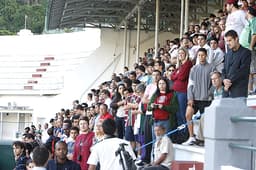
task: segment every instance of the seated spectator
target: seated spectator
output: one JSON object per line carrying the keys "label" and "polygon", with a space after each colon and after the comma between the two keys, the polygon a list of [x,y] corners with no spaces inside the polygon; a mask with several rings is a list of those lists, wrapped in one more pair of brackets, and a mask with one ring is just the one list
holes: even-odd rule
{"label": "seated spectator", "polygon": [[79,170],[81,169],[79,165],[73,161],[68,159],[67,156],[67,144],[65,142],[61,141],[60,141],[55,144],[55,159],[53,160],[49,160],[47,166],[47,170],[54,170],[58,169],[65,170]]}
{"label": "seated spectator", "polygon": [[[211,96],[215,99],[217,99],[222,98],[222,94],[224,90],[224,85],[223,87],[222,82],[221,73],[216,71],[211,74],[211,78],[212,86],[210,90]],[[200,146],[204,146],[204,114],[202,114],[199,124],[198,131],[196,139],[193,143],[194,144]]]}
{"label": "seated spectator", "polygon": [[157,125],[154,127],[154,131],[156,138],[156,140],[153,147],[154,148],[153,153],[154,156],[150,165],[149,166],[144,168],[144,170],[169,170],[169,168],[173,159],[174,159],[174,152],[173,145],[169,137],[165,135],[165,127],[161,125]]}

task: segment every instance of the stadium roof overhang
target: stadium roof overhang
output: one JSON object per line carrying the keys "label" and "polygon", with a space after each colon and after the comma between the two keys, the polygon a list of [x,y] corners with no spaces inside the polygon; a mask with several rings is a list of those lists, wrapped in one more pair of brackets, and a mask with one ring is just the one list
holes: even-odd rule
{"label": "stadium roof overhang", "polygon": [[[46,24],[47,30],[70,28],[79,27],[96,27],[101,28],[105,27],[112,28],[120,28],[124,26],[126,20],[128,29],[136,29],[137,25],[137,7],[140,7],[141,15],[141,29],[148,30],[155,30],[155,0],[50,0],[48,5],[47,22]],[[160,23],[159,27],[161,31],[165,30],[167,31],[177,32],[179,28],[180,20],[180,0],[160,0],[159,13]]]}

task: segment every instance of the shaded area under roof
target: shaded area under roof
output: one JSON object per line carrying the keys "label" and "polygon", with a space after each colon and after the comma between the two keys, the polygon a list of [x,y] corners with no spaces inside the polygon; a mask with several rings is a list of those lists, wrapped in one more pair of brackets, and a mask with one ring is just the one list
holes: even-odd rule
{"label": "shaded area under roof", "polygon": [[[94,27],[101,28],[105,27],[112,28],[117,28],[123,25],[124,18],[128,19],[127,20],[128,29],[136,29],[137,25],[137,10],[134,10],[139,3],[141,10],[141,29],[146,30],[155,30],[155,0],[49,0],[46,26],[48,30],[57,29],[80,27]],[[181,0],[160,0],[160,5],[159,9],[160,13],[160,31],[170,31],[175,33],[179,32],[180,18]],[[216,8],[221,8],[223,1],[221,0],[190,0],[189,10],[190,12],[189,20],[192,21],[198,20],[200,16],[207,16],[208,12],[211,7]]]}

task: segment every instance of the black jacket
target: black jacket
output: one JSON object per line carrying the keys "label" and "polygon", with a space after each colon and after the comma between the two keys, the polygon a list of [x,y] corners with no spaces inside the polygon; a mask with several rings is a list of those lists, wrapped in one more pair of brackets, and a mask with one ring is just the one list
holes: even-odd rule
{"label": "black jacket", "polygon": [[231,98],[240,97],[247,97],[248,93],[248,84],[250,71],[251,55],[251,51],[244,47],[240,46],[238,50],[236,51],[229,50],[225,56],[224,67],[222,72],[223,76],[223,79],[230,79],[232,84],[232,85],[229,89],[229,91],[224,91],[223,93],[223,97],[233,97]]}

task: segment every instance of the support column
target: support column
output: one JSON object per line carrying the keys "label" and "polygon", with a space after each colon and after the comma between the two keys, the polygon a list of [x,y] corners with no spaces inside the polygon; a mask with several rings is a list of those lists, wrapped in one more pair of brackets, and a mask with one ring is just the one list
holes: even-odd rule
{"label": "support column", "polygon": [[130,50],[131,44],[130,40],[131,42],[131,31],[130,30],[126,31],[128,32],[127,41],[128,39],[128,51],[127,52],[126,63],[129,68],[130,58],[130,52],[131,48]]}
{"label": "support column", "polygon": [[184,32],[187,32],[188,30],[188,25],[189,11],[189,0],[186,0],[185,3],[185,19],[184,28]]}
{"label": "support column", "polygon": [[123,51],[123,58],[124,66],[127,66],[126,60],[127,61],[126,57],[127,57],[126,53],[127,45],[127,21],[125,21],[124,32],[124,36]]}
{"label": "support column", "polygon": [[141,19],[140,6],[138,6],[137,11],[138,9],[137,24],[137,39],[136,54],[136,63],[140,62],[139,61],[140,46],[140,26],[141,22],[140,24]]}
{"label": "support column", "polygon": [[184,0],[181,0],[181,14],[180,27],[180,38],[182,38],[184,27]]}
{"label": "support column", "polygon": [[156,19],[155,24],[155,46],[154,44],[155,48],[155,54],[154,58],[158,57],[157,56],[158,51],[158,47],[159,35],[158,36],[159,32],[159,0],[156,0],[156,13],[155,11],[156,15],[155,21]]}
{"label": "support column", "polygon": [[1,111],[0,114],[1,125],[0,138],[1,140],[3,137],[3,113]]}
{"label": "support column", "polygon": [[[19,128],[20,118],[20,114],[21,113],[17,112],[17,127],[16,134],[19,132]],[[10,113],[9,112],[9,114],[10,114]],[[18,136],[16,136],[16,137],[17,137]]]}

